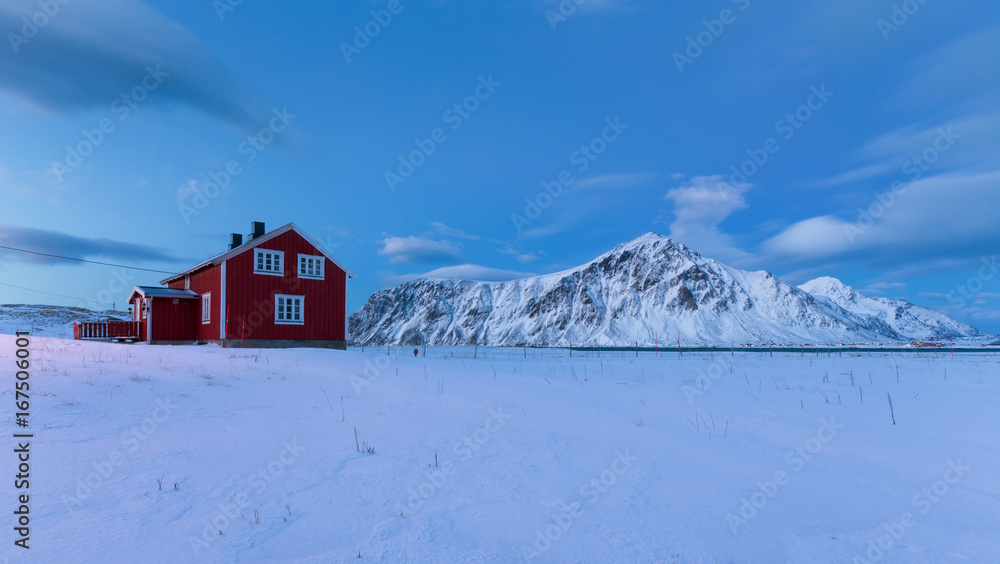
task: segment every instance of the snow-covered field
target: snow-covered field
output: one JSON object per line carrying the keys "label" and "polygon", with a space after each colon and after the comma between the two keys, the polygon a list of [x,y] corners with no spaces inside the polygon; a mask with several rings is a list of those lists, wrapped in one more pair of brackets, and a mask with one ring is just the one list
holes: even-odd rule
{"label": "snow-covered field", "polygon": [[[758,352],[717,355],[550,355],[525,359],[515,350],[429,349],[426,358],[406,349],[324,350],[253,350],[106,344],[31,337],[29,428],[14,425],[15,339],[0,334],[3,418],[8,424],[2,459],[5,537],[0,558],[15,562],[640,562],[645,563],[1000,562],[1000,435],[997,431],[1000,355],[771,356]],[[30,551],[14,546],[11,511],[16,510],[14,432],[34,432],[30,445]]]}

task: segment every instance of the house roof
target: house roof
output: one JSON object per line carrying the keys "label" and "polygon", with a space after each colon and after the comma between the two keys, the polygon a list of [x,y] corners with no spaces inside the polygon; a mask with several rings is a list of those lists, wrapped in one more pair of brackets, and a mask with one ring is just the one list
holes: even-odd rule
{"label": "house roof", "polygon": [[133,297],[137,294],[143,297],[162,297],[186,299],[196,299],[200,296],[191,290],[187,290],[145,286],[135,286],[127,301],[131,302]]}
{"label": "house roof", "polygon": [[337,259],[315,239],[301,230],[295,223],[290,223],[245,243],[236,248],[219,254],[185,271],[159,282],[164,285],[204,268],[220,264],[226,260],[258,246],[289,231],[294,231],[345,272],[349,278],[356,278],[356,275]]}

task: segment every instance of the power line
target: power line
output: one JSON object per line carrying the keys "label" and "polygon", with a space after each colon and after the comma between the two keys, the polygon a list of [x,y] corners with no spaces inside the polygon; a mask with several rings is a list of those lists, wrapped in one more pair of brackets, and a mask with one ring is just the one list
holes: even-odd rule
{"label": "power line", "polygon": [[[35,293],[67,299],[82,302],[91,301],[80,298],[70,297],[68,296],[41,291],[30,288],[23,287],[5,283],[0,283],[0,285]],[[96,300],[92,300],[96,303],[104,304],[107,305],[113,302],[101,302]]]}
{"label": "power line", "polygon": [[10,247],[0,245],[0,249],[15,251],[36,255],[85,263],[92,264],[115,267],[134,270],[158,273],[173,275],[178,273],[159,270],[128,266],[76,258],[38,252],[29,250]]}

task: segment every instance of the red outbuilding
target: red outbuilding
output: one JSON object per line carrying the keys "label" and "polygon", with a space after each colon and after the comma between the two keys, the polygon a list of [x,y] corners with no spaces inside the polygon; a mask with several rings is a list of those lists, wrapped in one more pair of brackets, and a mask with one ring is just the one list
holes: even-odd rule
{"label": "red outbuilding", "polygon": [[250,348],[271,347],[305,347],[346,348],[348,279],[356,277],[327,250],[293,223],[267,233],[262,222],[252,222],[247,243],[240,234],[231,234],[230,249],[160,283],[166,287],[135,287],[129,298],[140,339],[155,344],[217,343]]}

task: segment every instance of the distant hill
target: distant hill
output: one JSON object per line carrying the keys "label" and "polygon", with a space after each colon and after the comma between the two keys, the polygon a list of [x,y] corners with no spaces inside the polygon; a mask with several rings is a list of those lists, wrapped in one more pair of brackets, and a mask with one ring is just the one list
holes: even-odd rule
{"label": "distant hill", "polygon": [[8,305],[0,305],[0,334],[13,334],[18,331],[29,330],[32,335],[73,339],[73,321],[92,322],[127,320],[131,320],[131,316],[126,312],[116,312],[112,311],[98,312],[81,308],[60,306],[36,305]]}

